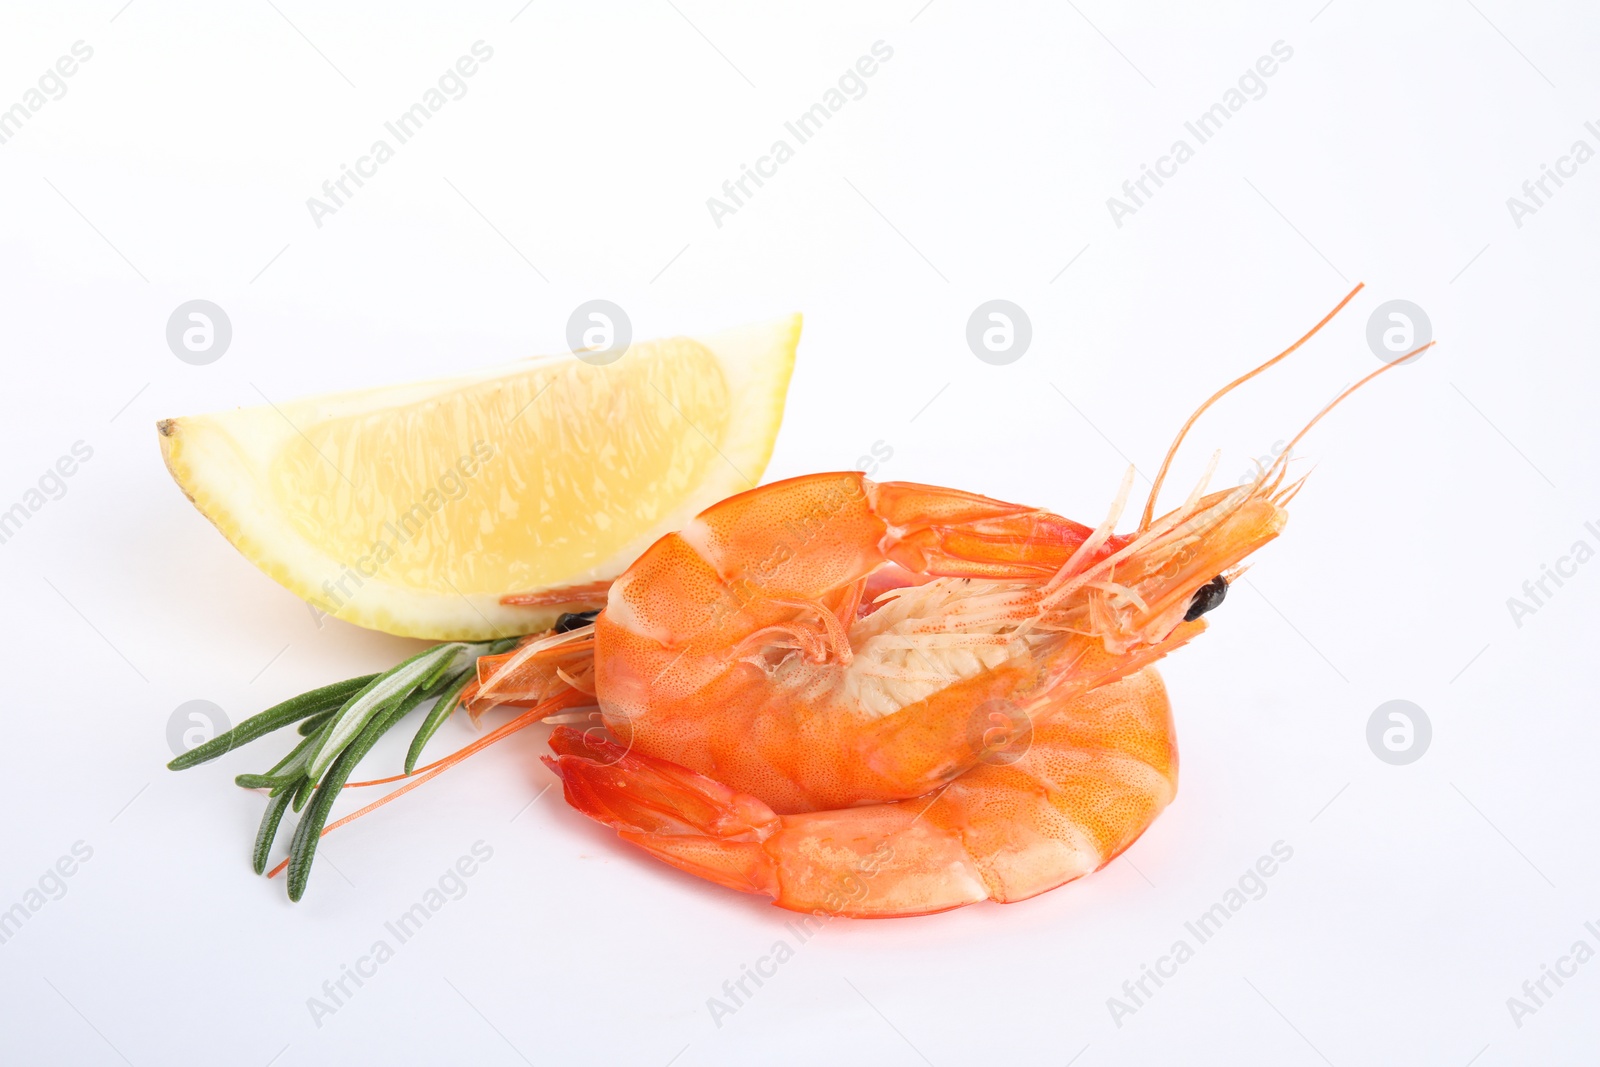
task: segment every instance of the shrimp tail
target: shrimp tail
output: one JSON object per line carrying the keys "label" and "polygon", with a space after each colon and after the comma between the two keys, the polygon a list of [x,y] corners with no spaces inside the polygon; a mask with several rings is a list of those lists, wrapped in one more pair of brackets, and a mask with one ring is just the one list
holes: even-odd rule
{"label": "shrimp tail", "polygon": [[620,836],[683,871],[733,889],[778,898],[777,872],[761,844],[780,828],[781,818],[761,801],[671,762],[638,754],[594,732],[559,726],[548,742],[556,754],[542,759],[562,779],[565,797],[571,807],[618,831]]}

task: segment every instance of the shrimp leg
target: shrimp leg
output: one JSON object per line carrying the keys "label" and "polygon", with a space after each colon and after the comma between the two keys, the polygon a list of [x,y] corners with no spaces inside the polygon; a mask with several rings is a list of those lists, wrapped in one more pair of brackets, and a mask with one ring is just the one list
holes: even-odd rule
{"label": "shrimp leg", "polygon": [[556,755],[545,760],[562,778],[568,803],[669,864],[723,886],[770,897],[780,907],[817,914],[884,917],[932,913],[988,899],[1006,903],[1026,899],[1098,869],[1131,844],[1173,797],[1176,787],[1176,752],[1166,691],[1153,667],[1067,701],[1032,731],[1031,739],[1001,750],[926,798],[780,816],[760,800],[678,765],[563,727],[550,738]]}

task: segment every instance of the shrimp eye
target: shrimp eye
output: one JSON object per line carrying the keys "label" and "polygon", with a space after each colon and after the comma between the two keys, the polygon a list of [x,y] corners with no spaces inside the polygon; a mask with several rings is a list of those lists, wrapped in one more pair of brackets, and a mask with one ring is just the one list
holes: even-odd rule
{"label": "shrimp eye", "polygon": [[559,616],[553,628],[555,633],[564,633],[592,623],[600,611],[596,610],[591,612],[573,613],[564,613]]}
{"label": "shrimp eye", "polygon": [[1193,621],[1220,605],[1226,597],[1228,586],[1226,579],[1221,575],[1217,575],[1195,592],[1183,621]]}

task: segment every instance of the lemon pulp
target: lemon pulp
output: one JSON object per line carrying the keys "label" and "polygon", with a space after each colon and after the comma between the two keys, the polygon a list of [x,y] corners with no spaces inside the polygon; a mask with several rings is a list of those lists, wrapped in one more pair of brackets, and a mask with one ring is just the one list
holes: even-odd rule
{"label": "lemon pulp", "polygon": [[[714,355],[694,340],[656,342],[657,352],[611,367],[576,361],[557,364],[521,376],[473,385],[418,405],[330,419],[290,441],[271,466],[271,486],[279,508],[302,538],[331,557],[374,567],[388,580],[432,593],[505,593],[556,585],[611,558],[644,528],[653,527],[722,460],[714,447],[727,423],[729,392]],[[568,460],[575,453],[595,460],[579,468]]]}

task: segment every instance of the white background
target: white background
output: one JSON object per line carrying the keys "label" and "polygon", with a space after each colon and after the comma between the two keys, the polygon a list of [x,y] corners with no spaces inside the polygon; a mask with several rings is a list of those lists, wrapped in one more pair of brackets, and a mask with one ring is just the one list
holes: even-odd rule
{"label": "white background", "polygon": [[[79,840],[94,854],[0,951],[0,1057],[11,1063],[550,1063],[1493,1064],[1594,1062],[1600,962],[1589,962],[1519,1027],[1506,1001],[1600,922],[1592,630],[1600,565],[1585,566],[1518,627],[1506,604],[1598,521],[1593,404],[1600,162],[1591,162],[1517,227],[1505,202],[1600,119],[1594,10],[1493,0],[1166,4],[717,4],[712,2],[391,4],[340,13],[298,0],[9,5],[0,20],[0,108],[14,103],[78,39],[95,55],[0,151],[1,509],[81,439],[94,455],[0,552],[6,679],[0,909],[15,903]],[[565,807],[537,759],[545,731],[533,729],[328,841],[300,906],[246,866],[262,800],[229,782],[276,759],[271,741],[184,775],[166,773],[168,716],[185,700],[214,700],[235,720],[305,688],[388,665],[418,645],[315,618],[231,549],[176,491],[158,460],[156,418],[443,373],[562,347],[568,313],[596,296],[626,307],[639,337],[708,330],[800,309],[807,323],[770,478],[852,465],[877,442],[894,452],[875,475],[947,484],[1098,520],[1128,459],[1151,475],[1177,425],[1210,390],[1299,336],[1359,280],[1369,286],[1316,342],[1201,421],[1174,483],[1185,490],[1216,446],[1230,483],[1340,387],[1379,365],[1364,338],[1372,309],[1396,297],[1425,308],[1440,346],[1354,399],[1298,450],[1316,469],[1287,530],[1215,616],[1212,632],[1167,663],[1184,763],[1179,798],[1122,861],[1035,901],[890,922],[832,922],[719,1027],[706,1002],[787,933],[789,914],[654,864]],[[867,87],[720,229],[704,204],[880,39],[895,50]],[[480,38],[495,56],[345,207],[315,227],[305,205]],[[480,839],[494,856],[445,909],[319,1028],[306,1005]],[[1105,205],[1281,39],[1294,58],[1140,210],[1116,227]],[[1115,1023],[1107,1004],[1280,839],[1294,858],[1138,1012]],[[1009,367],[980,363],[963,339],[972,308],[999,296],[1027,309],[1033,345]],[[1370,713],[1391,698],[1416,701],[1433,722],[1432,747],[1409,767],[1380,763],[1364,738]],[[225,307],[235,339],[218,363],[186,366],[165,345],[168,314],[193,297]],[[453,722],[439,750],[473,736]]]}

